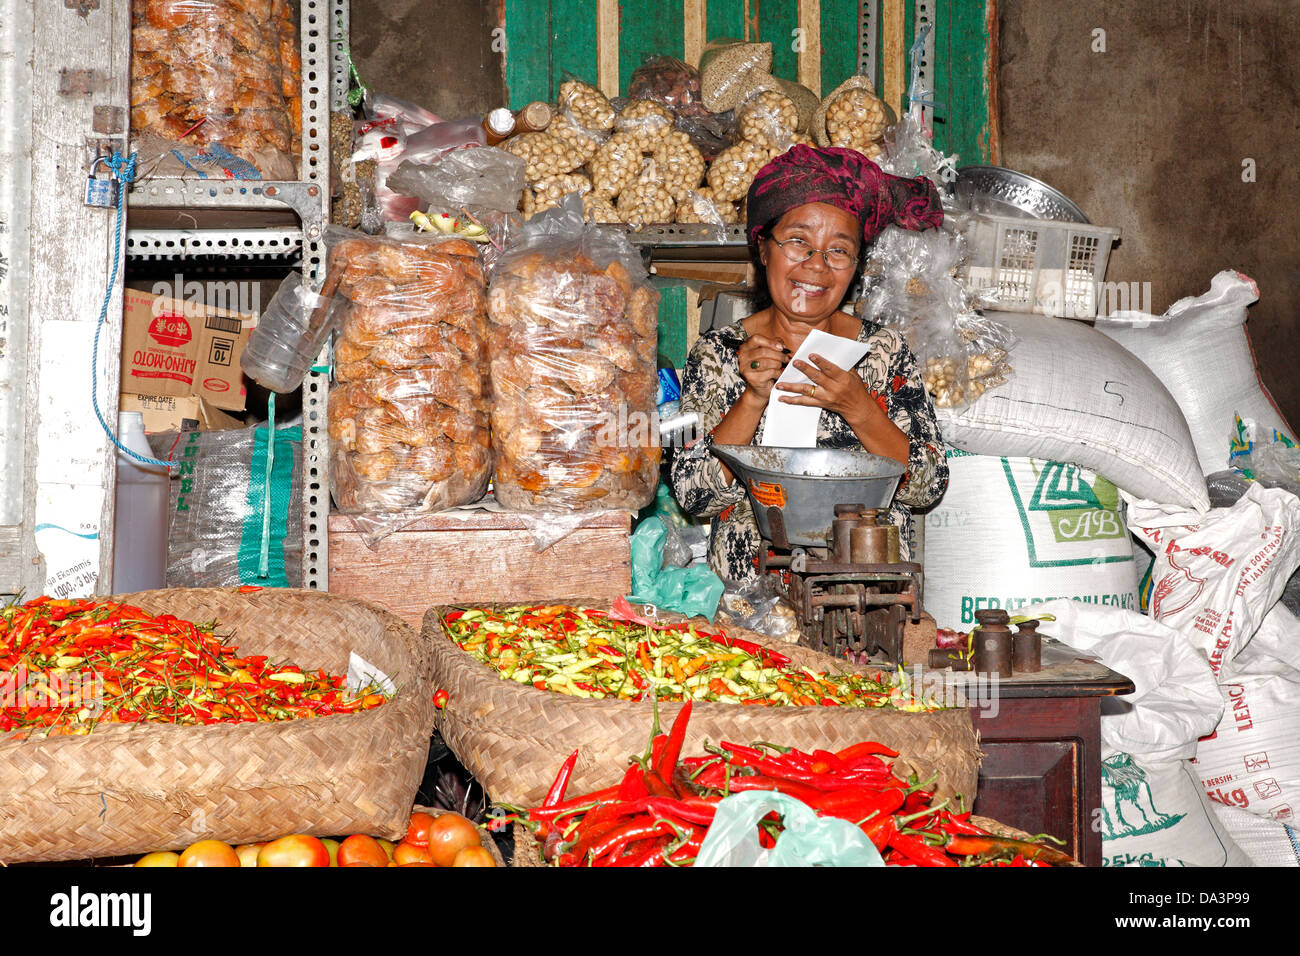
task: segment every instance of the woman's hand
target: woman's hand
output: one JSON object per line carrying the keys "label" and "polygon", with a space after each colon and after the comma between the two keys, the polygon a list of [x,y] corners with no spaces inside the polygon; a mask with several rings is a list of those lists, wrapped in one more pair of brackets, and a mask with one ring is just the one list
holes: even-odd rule
{"label": "woman's hand", "polygon": [[773,385],[785,367],[789,354],[778,340],[759,335],[751,335],[738,347],[737,356],[741,375],[748,387],[750,393],[765,407]]}
{"label": "woman's hand", "polygon": [[855,372],[842,369],[820,356],[809,355],[812,365],[797,359],[793,365],[810,379],[811,384],[782,383],[777,386],[778,392],[786,392],[779,399],[783,403],[822,408],[840,413],[868,452],[892,458],[907,465],[909,458],[910,444],[906,436],[895,424]]}
{"label": "woman's hand", "polygon": [[778,391],[790,393],[779,397],[783,403],[822,408],[837,412],[851,424],[871,417],[872,412],[884,414],[869,393],[860,377],[852,371],[842,369],[820,355],[809,355],[811,364],[797,359],[793,365],[808,377],[812,384],[783,383],[777,386]]}

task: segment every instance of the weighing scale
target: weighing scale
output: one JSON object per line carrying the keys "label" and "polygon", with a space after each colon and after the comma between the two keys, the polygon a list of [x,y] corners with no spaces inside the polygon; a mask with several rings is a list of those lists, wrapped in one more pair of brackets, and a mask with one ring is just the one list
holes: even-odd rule
{"label": "weighing scale", "polygon": [[901,664],[906,618],[918,623],[922,612],[923,575],[921,565],[897,559],[897,544],[888,543],[892,526],[876,524],[874,514],[886,511],[905,469],[898,461],[869,453],[836,449],[719,445],[711,450],[745,485],[763,541],[759,558],[759,573],[776,576],[779,590],[796,611],[803,645],[837,657],[882,658],[895,665]]}

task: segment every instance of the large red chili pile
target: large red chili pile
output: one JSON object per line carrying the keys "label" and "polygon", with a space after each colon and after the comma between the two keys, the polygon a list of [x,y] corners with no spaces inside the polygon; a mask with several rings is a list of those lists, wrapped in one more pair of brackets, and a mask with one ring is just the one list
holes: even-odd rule
{"label": "large red chili pile", "polygon": [[[936,803],[927,783],[899,778],[885,759],[899,755],[879,742],[862,742],[833,753],[819,749],[809,753],[767,744],[748,746],[724,742],[703,756],[680,758],[691,707],[690,701],[680,711],[668,734],[654,733],[648,754],[632,762],[618,785],[574,797],[564,796],[578,756],[576,750],[566,761],[540,807],[512,812],[496,822],[518,821],[528,827],[543,844],[544,857],[554,866],[691,866],[700,851],[721,800],[735,792],[770,789],[798,798],[823,816],[842,818],[860,827],[890,866],[1045,866],[1072,862],[1068,856],[1044,844],[996,836],[971,821],[970,812],[955,812],[944,802]],[[781,821],[774,813],[759,823],[760,844],[772,848],[782,832]]]}
{"label": "large red chili pile", "polygon": [[280,720],[353,712],[378,706],[387,699],[372,686],[355,695],[345,689],[346,679],[319,670],[312,674],[293,664],[272,664],[266,656],[237,656],[238,648],[215,634],[216,623],[196,624],[169,614],[153,615],[137,607],[113,601],[52,599],[44,596],[20,605],[15,603],[0,609],[0,671],[8,685],[0,699],[0,732],[18,731],[14,736],[86,734],[102,723],[158,722],[189,725]]}

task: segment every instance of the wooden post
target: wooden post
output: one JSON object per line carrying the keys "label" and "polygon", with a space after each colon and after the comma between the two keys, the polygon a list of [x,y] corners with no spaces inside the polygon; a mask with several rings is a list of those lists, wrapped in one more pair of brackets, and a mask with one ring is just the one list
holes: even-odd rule
{"label": "wooden post", "polygon": [[707,42],[707,0],[684,0],[684,49],[683,58],[688,64],[697,65]]}
{"label": "wooden post", "polygon": [[[620,21],[618,0],[597,0],[597,68],[598,86],[607,97],[613,98],[620,94],[619,86],[620,81],[619,42]],[[557,29],[562,29],[563,25],[557,25]]]}
{"label": "wooden post", "polygon": [[882,98],[894,111],[897,116],[902,117],[902,99],[907,85],[907,51],[905,23],[905,0],[882,0],[882,27],[881,46]]}
{"label": "wooden post", "polygon": [[798,82],[822,97],[821,78],[822,46],[821,41],[821,0],[798,0],[798,26],[801,32],[801,44],[798,56]]}

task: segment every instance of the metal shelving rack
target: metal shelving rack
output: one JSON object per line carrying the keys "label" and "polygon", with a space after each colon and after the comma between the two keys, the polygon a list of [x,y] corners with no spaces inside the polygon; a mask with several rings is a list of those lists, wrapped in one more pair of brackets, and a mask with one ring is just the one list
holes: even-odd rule
{"label": "metal shelving rack", "polygon": [[[219,257],[237,262],[279,263],[298,259],[304,276],[318,289],[324,277],[325,251],[324,236],[330,209],[329,160],[329,107],[348,17],[347,0],[300,0],[300,46],[302,66],[302,151],[299,182],[245,181],[158,178],[136,181],[129,195],[126,240],[127,255],[136,260],[178,260]],[[327,588],[328,453],[325,438],[327,374],[312,371],[303,384],[302,500],[303,516],[302,586],[310,588]]]}

